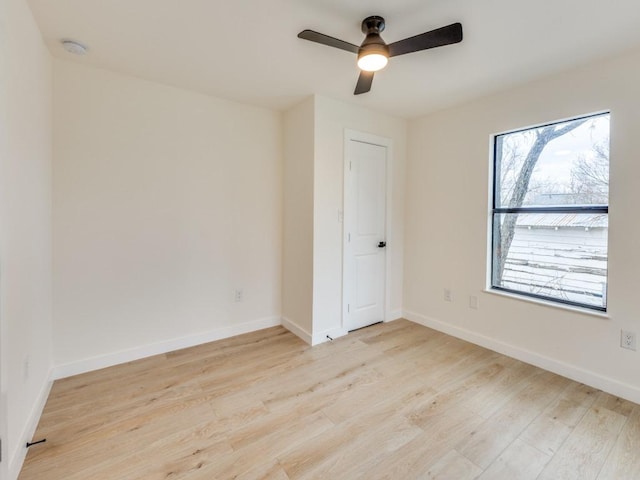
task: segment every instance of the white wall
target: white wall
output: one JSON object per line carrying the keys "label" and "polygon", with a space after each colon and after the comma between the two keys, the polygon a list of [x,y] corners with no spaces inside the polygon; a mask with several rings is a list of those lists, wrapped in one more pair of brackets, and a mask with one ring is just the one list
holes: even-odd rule
{"label": "white wall", "polygon": [[[281,306],[282,184],[282,115],[270,110],[247,106],[72,63],[54,61],[54,238],[54,358],[59,376],[280,323]],[[243,288],[244,302],[234,303],[235,288]]]}
{"label": "white wall", "polygon": [[51,60],[29,9],[23,0],[6,0],[0,8],[0,109],[2,113],[0,151],[0,340],[2,415],[3,422],[8,419],[7,425],[2,425],[3,449],[0,475],[4,478],[16,478],[26,453],[25,442],[31,439],[50,385],[52,329],[51,310]]}
{"label": "white wall", "polygon": [[407,121],[321,96],[313,96],[285,113],[285,193],[283,304],[283,324],[309,343],[316,344],[346,333],[342,325],[342,274],[343,224],[340,217],[343,209],[345,130],[349,129],[391,139],[393,154],[388,173],[391,177],[391,186],[388,217],[390,237],[388,241],[388,279],[390,304],[386,306],[389,320],[401,317],[403,252],[404,188],[407,141]]}
{"label": "white wall", "polygon": [[401,317],[403,268],[404,190],[407,136],[407,121],[324,97],[315,96],[314,232],[314,282],[313,323],[314,335],[323,340],[326,334],[335,335],[341,328],[342,306],[342,262],[343,225],[339,220],[339,211],[343,209],[344,146],[345,128],[392,139],[393,144],[393,157],[388,173],[392,179],[390,206],[388,217],[390,236],[387,240],[387,253],[390,257],[389,266],[390,302],[387,306],[391,319]]}
{"label": "white wall", "polygon": [[[411,122],[407,188],[404,308],[407,317],[484,344],[640,402],[640,353],[619,348],[621,327],[640,333],[640,309],[636,300],[640,289],[640,251],[638,247],[640,224],[635,220],[640,199],[639,179],[640,123],[640,52],[597,63]],[[489,157],[490,134],[607,109],[611,109],[611,151],[609,265],[609,319],[526,302],[483,292],[486,284],[488,206],[490,166]],[[468,308],[468,295],[480,296],[480,309],[476,311]],[[453,289],[454,302],[443,302],[444,287]]]}
{"label": "white wall", "polygon": [[286,112],[284,118],[284,205],[283,246],[282,316],[285,326],[310,343],[313,328],[312,321],[313,287],[313,254],[314,164],[314,121],[315,107],[313,96]]}

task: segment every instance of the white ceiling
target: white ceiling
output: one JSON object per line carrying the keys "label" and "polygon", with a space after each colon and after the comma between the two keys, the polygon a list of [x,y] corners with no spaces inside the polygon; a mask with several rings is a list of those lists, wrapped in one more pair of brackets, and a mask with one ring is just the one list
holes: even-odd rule
{"label": "white ceiling", "polygon": [[[402,117],[411,118],[599,58],[640,46],[640,3],[636,0],[367,0],[28,0],[46,41],[54,56],[250,104],[285,109],[313,92]],[[388,43],[458,21],[463,24],[464,40],[459,44],[393,58],[386,69],[376,75],[371,93],[356,97],[352,94],[358,73],[355,55],[296,38],[297,33],[306,27],[359,45],[363,38],[359,25],[364,17],[375,14],[385,17],[387,26],[382,36]],[[84,57],[75,57],[62,50],[59,39],[73,38],[89,45],[90,53]]]}

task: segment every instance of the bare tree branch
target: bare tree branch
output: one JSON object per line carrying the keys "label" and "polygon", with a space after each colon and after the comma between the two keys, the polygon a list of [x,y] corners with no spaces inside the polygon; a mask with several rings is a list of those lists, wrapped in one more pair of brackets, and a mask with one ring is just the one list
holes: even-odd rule
{"label": "bare tree branch", "polygon": [[[517,208],[522,206],[529,189],[532,175],[542,152],[551,141],[572,131],[584,124],[588,119],[577,120],[565,124],[559,128],[555,125],[535,129],[535,140],[526,156],[517,178],[510,198],[506,205]],[[495,243],[497,250],[494,265],[494,278],[502,279],[504,273],[505,261],[513,240],[518,214],[510,214],[505,217],[501,227],[495,229],[494,233],[497,237]]]}

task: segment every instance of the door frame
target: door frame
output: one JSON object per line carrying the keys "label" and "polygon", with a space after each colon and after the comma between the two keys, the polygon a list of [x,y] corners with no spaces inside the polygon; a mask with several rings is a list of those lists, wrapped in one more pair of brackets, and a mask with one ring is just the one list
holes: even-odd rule
{"label": "door frame", "polygon": [[349,142],[354,141],[379,146],[386,148],[385,171],[386,180],[385,191],[385,240],[387,244],[385,255],[384,282],[384,293],[383,322],[393,320],[390,310],[391,300],[391,283],[390,279],[391,265],[391,254],[395,249],[391,228],[392,222],[392,190],[393,180],[392,175],[393,155],[393,141],[389,138],[345,128],[344,134],[343,169],[343,208],[342,212],[343,226],[342,263],[342,317],[341,322],[342,330],[347,333],[348,304],[347,300],[350,296],[350,285],[346,280],[352,273],[348,264],[346,255],[348,242],[347,218],[349,191],[350,184],[348,180],[350,169],[348,151]]}

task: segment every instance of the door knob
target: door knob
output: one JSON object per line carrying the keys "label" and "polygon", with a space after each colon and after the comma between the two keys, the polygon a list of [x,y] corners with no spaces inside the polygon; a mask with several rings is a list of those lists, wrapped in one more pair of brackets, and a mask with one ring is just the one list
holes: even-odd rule
{"label": "door knob", "polygon": [[380,241],[378,245],[379,248],[385,248],[386,246],[386,242],[382,241]]}

